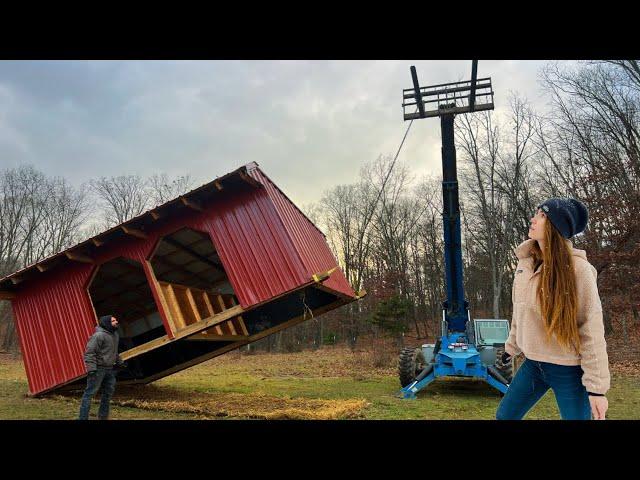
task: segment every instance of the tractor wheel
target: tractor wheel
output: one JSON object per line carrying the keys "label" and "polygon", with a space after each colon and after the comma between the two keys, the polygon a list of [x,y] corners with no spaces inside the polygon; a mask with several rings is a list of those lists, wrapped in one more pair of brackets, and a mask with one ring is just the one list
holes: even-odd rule
{"label": "tractor wheel", "polygon": [[414,381],[415,377],[426,367],[426,363],[424,355],[421,348],[417,347],[418,348],[403,348],[400,354],[398,366],[399,375],[401,386],[405,387]]}
{"label": "tractor wheel", "polygon": [[513,358],[506,364],[502,363],[501,358],[505,348],[496,348],[496,354],[495,367],[504,378],[510,383],[511,383],[513,376]]}

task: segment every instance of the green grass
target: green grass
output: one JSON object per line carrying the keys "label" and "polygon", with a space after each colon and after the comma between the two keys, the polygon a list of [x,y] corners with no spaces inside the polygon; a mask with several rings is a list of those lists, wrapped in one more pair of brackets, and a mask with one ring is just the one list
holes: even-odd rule
{"label": "green grass", "polygon": [[[386,362],[377,361],[371,352],[350,352],[346,350],[328,348],[320,351],[289,354],[273,354],[243,355],[233,352],[142,387],[118,386],[112,408],[112,418],[117,419],[287,418],[425,419],[493,419],[500,399],[500,395],[485,382],[462,379],[440,379],[418,394],[417,400],[404,400],[396,397],[399,387],[391,355]],[[28,389],[23,366],[19,360],[3,359],[0,363],[0,419],[71,419],[76,418],[80,395],[68,396],[55,395],[43,398],[31,398],[26,395]],[[640,374],[629,368],[618,371],[612,367],[612,387],[608,394],[609,404],[608,419],[640,419]],[[560,419],[553,394],[549,391],[528,414],[526,419]],[[93,415],[97,410],[97,399],[92,407]]]}

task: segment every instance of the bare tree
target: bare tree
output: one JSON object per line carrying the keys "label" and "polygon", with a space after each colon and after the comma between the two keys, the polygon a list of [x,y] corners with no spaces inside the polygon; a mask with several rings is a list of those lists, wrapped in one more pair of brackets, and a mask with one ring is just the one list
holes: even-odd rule
{"label": "bare tree", "polygon": [[96,180],[91,181],[90,184],[93,191],[97,196],[101,204],[105,226],[113,226],[124,222],[144,212],[150,203],[149,199],[148,182],[136,175],[129,175],[125,176],[102,177]]}
{"label": "bare tree", "polygon": [[172,179],[165,173],[160,174],[155,174],[149,177],[147,184],[150,195],[150,205],[154,206],[162,204],[173,199],[186,192],[191,188],[193,181],[189,174],[181,176]]}
{"label": "bare tree", "polygon": [[[32,167],[27,166],[0,172],[0,275],[4,275],[49,256],[76,241],[79,228],[86,217],[86,208],[85,195],[82,189],[75,189],[60,178],[50,179]],[[8,302],[0,302],[0,344],[4,350],[15,350],[17,338],[8,306]]]}
{"label": "bare tree", "polygon": [[493,120],[493,114],[488,112],[479,117],[461,116],[458,132],[458,141],[461,148],[462,160],[467,162],[468,168],[461,168],[462,188],[467,206],[464,218],[466,231],[472,238],[474,244],[486,256],[490,279],[493,316],[499,319],[501,300],[503,296],[503,283],[505,275],[512,267],[512,256],[510,252],[521,239],[516,236],[515,226],[523,212],[518,208],[523,190],[523,170],[528,161],[536,152],[532,139],[534,132],[534,116],[527,102],[513,94],[510,100],[509,133],[503,134]]}

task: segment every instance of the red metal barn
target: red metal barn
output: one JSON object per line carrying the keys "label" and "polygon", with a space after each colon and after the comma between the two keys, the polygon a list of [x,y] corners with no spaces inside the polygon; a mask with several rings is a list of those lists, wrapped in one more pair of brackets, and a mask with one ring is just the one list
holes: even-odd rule
{"label": "red metal barn", "polygon": [[85,375],[83,359],[84,348],[101,315],[113,314],[120,319],[121,355],[129,367],[119,375],[122,382],[147,383],[201,362],[343,305],[359,298],[347,282],[327,244],[324,236],[255,164],[251,163],[64,251],[0,279],[0,298],[11,300],[31,394],[38,395],[66,386],[79,385]]}

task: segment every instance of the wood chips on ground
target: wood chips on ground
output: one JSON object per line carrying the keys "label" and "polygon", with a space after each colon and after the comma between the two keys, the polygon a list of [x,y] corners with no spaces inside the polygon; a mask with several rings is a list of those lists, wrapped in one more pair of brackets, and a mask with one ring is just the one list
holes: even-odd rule
{"label": "wood chips on ground", "polygon": [[277,419],[294,419],[315,420],[357,418],[362,417],[362,411],[369,403],[362,399],[329,400],[280,397],[257,393],[253,394],[225,392],[206,393],[181,391],[172,389],[148,387],[123,389],[111,400],[113,404],[147,410],[187,413],[193,414],[195,419],[212,418]]}

